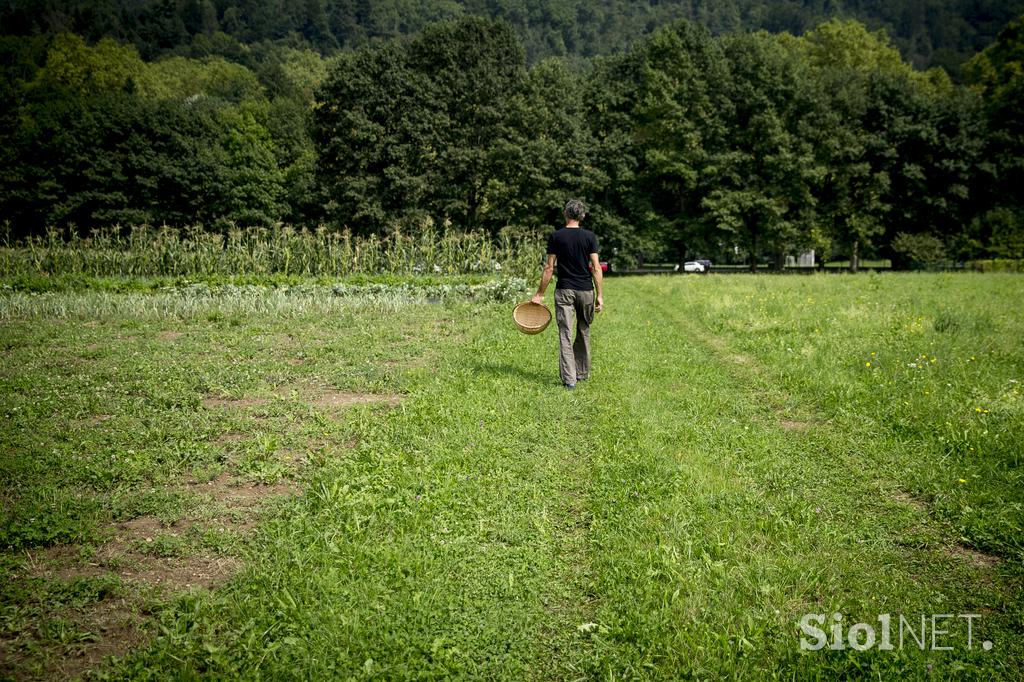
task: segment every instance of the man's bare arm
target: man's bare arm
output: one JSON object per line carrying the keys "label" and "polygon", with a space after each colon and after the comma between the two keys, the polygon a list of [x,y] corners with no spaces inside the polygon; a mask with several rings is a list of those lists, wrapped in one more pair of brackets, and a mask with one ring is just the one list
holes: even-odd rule
{"label": "man's bare arm", "polygon": [[591,253],[590,256],[592,275],[594,281],[596,292],[595,308],[597,312],[601,312],[603,308],[603,275],[598,253]]}
{"label": "man's bare arm", "polygon": [[553,254],[547,254],[547,260],[541,278],[540,284],[536,294],[532,300],[535,303],[542,304],[545,290],[552,279],[557,257]]}

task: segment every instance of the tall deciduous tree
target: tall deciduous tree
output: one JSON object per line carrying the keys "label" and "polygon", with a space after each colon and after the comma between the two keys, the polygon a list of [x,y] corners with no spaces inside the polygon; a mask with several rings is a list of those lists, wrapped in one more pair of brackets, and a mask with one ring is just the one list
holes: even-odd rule
{"label": "tall deciduous tree", "polygon": [[[948,243],[969,223],[976,206],[972,199],[972,188],[983,175],[983,120],[976,100],[963,91],[933,92],[914,80],[896,74],[872,73],[868,83],[868,107],[865,117],[866,133],[883,141],[870,156],[870,163],[888,176],[889,186],[884,200],[890,207],[882,219],[885,230],[882,245],[889,245],[897,234],[929,234]],[[882,254],[893,257],[895,265],[901,265],[901,255],[883,246]]]}
{"label": "tall deciduous tree", "polygon": [[588,92],[585,79],[561,60],[550,59],[533,66],[523,84],[505,102],[509,115],[505,128],[506,134],[498,139],[490,155],[490,167],[493,172],[486,186],[485,199],[491,224],[505,224],[539,229],[556,225],[562,218],[561,212],[567,196],[590,196],[608,180],[594,165],[595,143],[583,115]]}
{"label": "tall deciduous tree", "polygon": [[440,142],[431,164],[434,186],[430,194],[431,212],[465,228],[496,227],[490,214],[493,208],[485,203],[486,187],[492,176],[491,163],[497,141],[507,137],[510,113],[507,103],[524,84],[526,75],[524,50],[508,23],[472,18],[431,25],[411,42],[409,49],[411,63],[418,72],[430,80],[435,130]]}
{"label": "tall deciduous tree", "polygon": [[991,188],[990,200],[991,210],[980,216],[973,227],[974,237],[980,243],[989,245],[991,256],[1024,258],[1024,200],[1020,189],[1024,184],[1024,17],[1020,17],[1006,26],[1000,33],[996,42],[977,55],[965,66],[964,75],[971,88],[983,98],[990,134],[985,156],[993,160],[996,179]]}
{"label": "tall deciduous tree", "polygon": [[81,96],[131,90],[144,71],[145,65],[133,47],[123,46],[106,37],[93,47],[88,46],[80,36],[69,33],[61,33],[54,38],[48,50],[45,69],[41,73],[41,81],[43,85],[62,88]]}
{"label": "tall deciduous tree", "polygon": [[712,188],[702,204],[724,237],[743,247],[749,255],[752,270],[763,255],[771,257],[778,268],[783,266],[785,256],[808,246],[813,240],[813,221],[816,204],[814,189],[825,172],[816,158],[813,142],[813,130],[820,118],[817,113],[822,105],[812,86],[805,63],[795,59],[776,38],[764,33],[726,37],[723,45],[731,75],[722,85],[724,96],[734,104],[727,117],[728,142],[709,159],[708,175]]}
{"label": "tall deciduous tree", "polygon": [[655,33],[643,46],[637,77],[638,83],[633,114],[635,140],[639,157],[636,188],[644,207],[641,220],[644,231],[666,247],[682,262],[690,251],[697,253],[708,250],[708,225],[701,205],[713,187],[708,183],[710,159],[722,153],[727,141],[726,123],[734,113],[735,106],[721,86],[730,79],[729,66],[718,42],[714,41],[706,30],[692,23],[681,22]]}
{"label": "tall deciduous tree", "polygon": [[328,200],[328,219],[362,233],[378,232],[420,222],[428,215],[426,208],[427,195],[433,186],[432,170],[441,149],[441,124],[434,112],[435,101],[432,81],[412,66],[407,50],[397,42],[342,55],[321,89],[313,111],[312,134],[318,150],[317,173]]}
{"label": "tall deciduous tree", "polygon": [[433,25],[412,41],[367,49],[342,58],[321,91],[314,115],[314,138],[319,143],[321,177],[329,192],[336,220],[358,230],[380,230],[428,216],[465,228],[500,228],[501,212],[487,200],[489,189],[502,180],[494,175],[501,166],[502,141],[509,139],[514,106],[509,106],[525,83],[526,74],[522,49],[509,25],[474,18]]}
{"label": "tall deciduous tree", "polygon": [[911,79],[914,73],[890,44],[883,30],[871,33],[859,22],[834,20],[819,26],[803,38],[790,43],[796,54],[807,59],[821,91],[827,98],[827,106],[821,110],[822,117],[817,144],[826,170],[819,192],[819,215],[830,231],[829,235],[835,246],[848,251],[851,271],[858,271],[861,253],[874,247],[873,240],[884,232],[883,218],[889,210],[889,178],[886,168],[876,162],[886,154],[887,141],[865,121],[869,109],[868,82],[872,74],[883,72]]}
{"label": "tall deciduous tree", "polygon": [[586,82],[587,92],[585,112],[587,126],[594,141],[592,162],[602,179],[590,197],[591,225],[601,236],[602,247],[613,259],[618,266],[632,265],[645,255],[660,249],[660,245],[637,229],[647,202],[638,196],[635,187],[641,152],[636,143],[634,110],[639,84],[639,73],[643,50],[638,48],[623,55],[595,59]]}

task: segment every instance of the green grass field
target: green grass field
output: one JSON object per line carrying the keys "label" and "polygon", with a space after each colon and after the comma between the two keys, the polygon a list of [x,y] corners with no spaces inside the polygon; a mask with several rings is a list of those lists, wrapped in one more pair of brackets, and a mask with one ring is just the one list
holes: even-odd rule
{"label": "green grass field", "polygon": [[[0,678],[49,679],[85,674],[102,679],[828,679],[1019,679],[1024,663],[1024,480],[1024,279],[1015,275],[883,274],[627,278],[606,280],[606,311],[594,322],[594,377],[570,394],[558,385],[554,328],[531,338],[514,330],[508,303],[319,296],[308,291],[185,298],[166,292],[0,292],[0,340],[3,344],[0,561]],[[822,614],[821,629],[841,628],[846,648],[801,650],[803,615]],[[857,622],[871,624],[879,640],[864,651],[851,648],[844,635]],[[883,614],[890,614],[890,648],[881,647]]]}

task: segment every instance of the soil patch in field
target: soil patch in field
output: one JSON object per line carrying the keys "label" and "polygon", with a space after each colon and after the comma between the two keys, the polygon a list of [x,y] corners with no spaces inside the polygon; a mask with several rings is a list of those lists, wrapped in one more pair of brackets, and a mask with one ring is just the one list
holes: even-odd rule
{"label": "soil patch in field", "polygon": [[177,489],[212,499],[213,503],[224,507],[230,516],[205,519],[187,518],[168,524],[153,516],[143,516],[113,524],[110,538],[86,556],[77,545],[56,545],[28,554],[30,573],[36,577],[70,579],[80,577],[113,574],[125,580],[136,581],[177,591],[194,587],[210,587],[224,581],[237,570],[238,560],[229,556],[154,556],[144,551],[145,546],[161,536],[177,537],[195,525],[213,525],[234,530],[247,530],[254,525],[256,514],[269,497],[294,495],[298,489],[291,481],[265,485],[237,480],[226,472],[207,482],[191,482]]}
{"label": "soil patch in field", "polygon": [[919,512],[923,513],[927,511],[927,505],[922,501],[906,491],[898,490],[894,494],[894,498],[899,502],[910,507]]}
{"label": "soil patch in field", "polygon": [[[999,565],[1001,559],[997,556],[968,546],[960,542],[956,542],[951,545],[941,544],[938,549],[939,554],[944,555],[960,563],[982,570],[992,569]],[[927,503],[916,496],[904,490],[897,489],[892,495],[896,501],[908,507],[918,514],[925,515],[929,514],[929,508]],[[986,579],[987,584],[992,582]]]}
{"label": "soil patch in field", "polygon": [[222,434],[213,439],[212,443],[219,446],[223,446],[228,444],[242,441],[246,438],[245,434],[230,432]]}
{"label": "soil patch in field", "polygon": [[279,482],[271,485],[267,485],[239,480],[228,473],[224,472],[208,482],[191,482],[184,488],[189,492],[200,495],[212,497],[214,501],[222,504],[232,511],[250,511],[258,508],[264,499],[271,497],[292,495],[298,492],[297,486],[290,482]]}
{"label": "soil patch in field", "polygon": [[326,391],[310,402],[316,407],[330,410],[343,408],[357,404],[380,403],[392,406],[399,404],[400,397],[392,394],[377,394],[342,391]]}
{"label": "soil patch in field", "polygon": [[238,570],[239,560],[229,556],[214,556],[158,557],[146,555],[129,549],[121,539],[104,544],[89,560],[83,560],[78,547],[66,545],[54,546],[37,552],[32,561],[32,574],[36,577],[49,579],[72,580],[76,578],[114,575],[127,583],[140,583],[172,593],[182,592],[194,588],[209,588],[224,582]]}
{"label": "soil patch in field", "polygon": [[[17,645],[16,640],[0,640],[0,676],[5,679],[74,680],[97,666],[108,656],[122,656],[144,644],[149,637],[149,619],[130,598],[113,596],[80,609],[65,609],[49,614],[49,619],[71,624],[72,629],[79,634],[78,641],[63,644],[34,642],[33,648],[28,652],[14,650]],[[37,674],[30,673],[27,663],[31,660],[38,662],[43,662]],[[45,624],[37,622],[37,629]]]}
{"label": "soil patch in field", "polygon": [[143,614],[133,613],[134,607],[125,599],[114,599],[101,602],[71,618],[81,631],[95,635],[98,639],[77,650],[74,656],[59,657],[57,663],[54,677],[65,679],[76,679],[88,670],[99,664],[108,656],[123,656],[133,649],[142,645],[148,638],[147,627],[147,619]]}
{"label": "soil patch in field", "polygon": [[946,552],[949,556],[975,567],[986,569],[995,567],[999,564],[1000,558],[996,556],[967,546],[961,543],[958,543],[946,548]]}
{"label": "soil patch in field", "polygon": [[[152,540],[153,537],[163,532],[165,527],[161,521],[155,517],[149,516],[143,516],[117,524],[117,533],[115,542],[119,542],[123,543],[132,540]],[[174,528],[173,524],[167,528]]]}
{"label": "soil patch in field", "polygon": [[[168,524],[153,516],[142,516],[113,524],[111,538],[86,557],[76,545],[57,545],[28,554],[30,573],[37,577],[67,579],[113,574],[127,581],[135,581],[175,591],[199,587],[208,588],[224,581],[238,569],[238,560],[229,556],[153,556],[140,550],[160,536],[178,536],[200,520],[185,519]],[[215,525],[245,531],[254,525],[254,516],[268,497],[294,495],[297,487],[289,482],[265,485],[235,480],[229,473],[224,473],[205,483],[192,482],[179,489],[212,499],[215,504],[223,505],[231,516],[212,520]]]}
{"label": "soil patch in field", "polygon": [[183,336],[183,332],[169,331],[162,331],[158,334],[158,338],[163,341],[174,341]]}
{"label": "soil patch in field", "polygon": [[[26,552],[28,576],[49,581],[63,581],[106,576],[117,576],[121,586],[109,595],[82,607],[57,609],[10,636],[0,637],[0,677],[31,680],[38,670],[39,679],[73,679],[101,665],[106,656],[122,656],[145,644],[152,634],[152,620],[143,610],[150,590],[167,597],[194,589],[211,589],[229,580],[242,566],[235,556],[200,554],[181,556],[157,556],[147,551],[149,544],[161,537],[176,537],[197,525],[244,532],[254,528],[258,512],[269,497],[295,494],[298,487],[288,481],[263,486],[223,473],[208,482],[189,482],[176,489],[209,499],[215,507],[212,518],[184,519],[168,524],[153,516],[143,516],[112,524],[110,538],[91,552],[76,545],[58,545]],[[43,635],[47,622],[57,620],[79,633],[72,641],[52,641]]]}
{"label": "soil patch in field", "polygon": [[789,419],[781,419],[778,424],[784,429],[788,431],[798,431],[807,429],[811,426],[811,422]]}
{"label": "soil patch in field", "polygon": [[330,412],[339,411],[354,405],[367,404],[381,404],[389,406],[397,405],[401,399],[400,395],[341,390],[321,386],[304,384],[292,384],[279,387],[275,392],[282,397],[290,398],[294,397],[316,408]]}
{"label": "soil patch in field", "polygon": [[203,406],[209,409],[232,408],[241,408],[256,407],[265,405],[267,401],[261,398],[236,398],[228,397],[208,396],[202,400]]}
{"label": "soil patch in field", "polygon": [[80,419],[71,420],[70,423],[73,427],[80,428],[97,426],[113,417],[113,415],[107,414],[96,414]]}
{"label": "soil patch in field", "polygon": [[301,465],[306,461],[306,457],[299,451],[287,448],[276,452],[277,456],[283,461],[295,465]]}

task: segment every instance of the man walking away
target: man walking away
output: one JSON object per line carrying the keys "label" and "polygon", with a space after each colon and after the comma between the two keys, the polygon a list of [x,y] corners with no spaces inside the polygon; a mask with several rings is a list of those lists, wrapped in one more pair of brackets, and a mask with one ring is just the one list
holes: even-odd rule
{"label": "man walking away", "polygon": [[[547,259],[538,290],[532,301],[540,304],[557,265],[557,280],[554,298],[556,322],[559,330],[560,344],[559,368],[563,385],[570,390],[574,389],[577,382],[589,378],[591,359],[589,329],[595,313],[603,309],[603,278],[598,253],[598,242],[594,233],[579,226],[580,221],[585,217],[586,207],[581,201],[572,198],[564,207],[565,227],[555,231],[548,238]],[[576,336],[572,339],[572,327],[575,320]]]}

